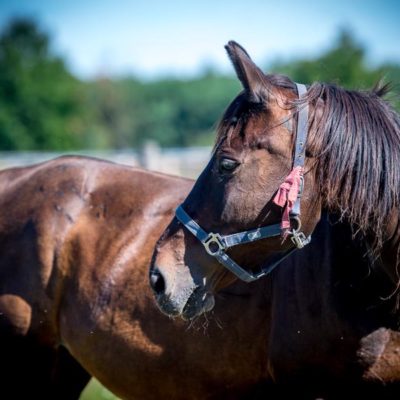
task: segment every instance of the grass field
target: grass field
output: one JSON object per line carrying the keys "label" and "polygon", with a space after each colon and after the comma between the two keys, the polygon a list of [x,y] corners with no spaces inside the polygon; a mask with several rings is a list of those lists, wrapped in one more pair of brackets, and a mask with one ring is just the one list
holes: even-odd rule
{"label": "grass field", "polygon": [[80,395],[80,400],[119,400],[119,398],[114,395],[97,381],[96,379],[91,379],[91,380],[82,393],[81,397]]}

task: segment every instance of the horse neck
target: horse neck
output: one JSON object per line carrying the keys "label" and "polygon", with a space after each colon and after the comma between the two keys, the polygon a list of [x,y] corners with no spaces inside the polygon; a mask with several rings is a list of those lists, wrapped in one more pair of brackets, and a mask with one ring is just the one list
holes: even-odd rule
{"label": "horse neck", "polygon": [[[336,223],[336,219],[323,211],[321,219],[315,230],[310,244],[300,251],[295,252],[293,256],[283,263],[285,268],[278,268],[277,283],[283,285],[279,290],[275,290],[275,294],[280,295],[289,289],[296,288],[291,293],[293,302],[304,304],[313,302],[318,303],[322,307],[330,307],[332,295],[336,284],[351,280],[350,276],[354,271],[358,272],[362,269],[361,275],[367,274],[368,260],[363,257],[364,253],[357,242],[351,240],[351,230],[348,224]],[[332,311],[327,309],[320,313],[325,314]]]}
{"label": "horse neck", "polygon": [[[387,298],[391,291],[390,282],[380,268],[374,268],[373,259],[367,256],[366,241],[360,237],[354,238],[350,224],[345,222],[334,222],[339,219],[323,213],[321,220],[315,229],[311,243],[300,251],[296,252],[280,267],[274,271],[273,287],[272,316],[269,332],[269,370],[276,380],[289,376],[303,378],[304,371],[315,376],[321,373],[321,378],[335,374],[347,374],[353,371],[355,356],[360,347],[360,339],[384,326],[393,329],[397,328],[397,318],[393,312],[394,298]],[[335,349],[334,362],[332,362],[332,349]],[[318,361],[315,363],[315,354],[318,354]]]}
{"label": "horse neck", "polygon": [[[274,287],[274,295],[280,297],[283,292],[286,296],[289,290],[292,303],[296,304],[296,309],[310,310],[318,304],[325,321],[329,321],[326,327],[327,331],[336,325],[340,331],[343,320],[349,313],[357,317],[366,313],[369,317],[380,321],[388,316],[384,312],[371,316],[375,311],[367,311],[371,305],[374,310],[381,310],[392,307],[388,302],[382,302],[382,298],[387,297],[393,290],[393,286],[381,268],[377,268],[376,259],[368,256],[367,242],[361,236],[354,237],[350,224],[345,222],[337,222],[339,217],[323,212],[321,220],[315,229],[311,243],[288,260],[284,268],[279,268],[277,278],[278,290]],[[286,303],[290,300],[281,298],[279,303]],[[294,313],[289,313],[291,319]],[[305,311],[304,316],[310,311]],[[313,319],[311,314],[309,319]]]}
{"label": "horse neck", "polygon": [[381,274],[372,270],[369,257],[365,257],[366,252],[362,241],[352,239],[351,226],[347,223],[338,223],[336,218],[323,212],[322,217],[313,234],[313,238],[310,244],[286,260],[274,273],[272,311],[273,318],[270,329],[270,340],[271,364],[276,375],[286,372],[287,365],[293,365],[293,359],[299,365],[308,365],[312,360],[308,349],[312,348],[315,354],[319,354],[325,366],[329,364],[332,347],[338,349],[337,358],[343,362],[348,359],[348,348],[356,344],[368,329],[374,329],[383,326],[388,326],[390,317],[380,299],[386,292],[383,287],[384,283]]}

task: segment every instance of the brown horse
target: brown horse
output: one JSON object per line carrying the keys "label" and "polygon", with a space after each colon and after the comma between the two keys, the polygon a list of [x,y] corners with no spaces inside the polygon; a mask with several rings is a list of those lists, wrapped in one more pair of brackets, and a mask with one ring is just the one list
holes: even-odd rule
{"label": "brown horse", "polygon": [[[323,236],[330,235],[332,241],[319,240],[320,263],[311,263],[305,268],[288,268],[282,264],[272,275],[273,294],[268,349],[270,370],[277,380],[309,381],[316,375],[332,383],[352,377],[358,383],[360,375],[353,375],[346,369],[347,361],[362,357],[371,337],[377,338],[380,327],[391,328],[395,344],[391,348],[392,364],[387,362],[387,376],[379,376],[384,381],[394,381],[400,379],[400,363],[394,350],[398,344],[399,313],[395,295],[398,287],[397,259],[400,233],[398,218],[400,195],[400,118],[381,97],[387,89],[379,88],[371,92],[352,92],[327,84],[313,84],[308,90],[283,76],[264,74],[252,61],[244,49],[230,41],[227,50],[244,89],[230,105],[222,118],[212,158],[157,245],[150,274],[150,280],[161,310],[168,314],[190,319],[212,308],[215,293],[239,277],[249,282],[268,272],[295,248],[307,247],[297,253],[296,259],[309,257],[309,237],[320,219],[323,208],[337,213],[351,226],[362,246],[364,258],[370,258],[367,270],[347,254],[347,258],[340,259],[346,248],[355,249],[350,235],[345,242],[326,227]],[[359,299],[354,291],[350,304],[347,286],[364,288]],[[343,348],[340,340],[348,340],[361,346],[357,353],[356,346]],[[373,316],[367,311],[372,308],[377,312]],[[380,296],[388,299],[381,305]],[[260,269],[267,261],[272,264]],[[379,282],[378,275],[386,282]],[[339,357],[338,349],[344,350]]]}
{"label": "brown horse", "polygon": [[[13,398],[41,397],[55,399],[76,399],[92,374],[120,397],[130,399],[168,398],[172,399],[245,398],[261,395],[272,397],[276,388],[266,383],[281,373],[277,361],[300,374],[303,366],[284,359],[278,339],[284,329],[286,341],[283,345],[294,351],[299,341],[306,347],[304,322],[297,325],[294,340],[290,317],[281,325],[271,324],[271,302],[285,304],[291,295],[279,290],[273,293],[270,280],[266,279],[248,285],[239,283],[217,296],[217,305],[209,318],[189,323],[167,318],[157,309],[148,284],[147,271],[155,241],[172,216],[175,208],[192,188],[192,181],[143,171],[92,159],[69,157],[26,168],[0,171],[1,204],[0,311],[1,358],[3,365],[1,379],[1,394]],[[369,378],[377,376],[387,378],[386,363],[393,362],[391,349],[398,344],[398,338],[388,329],[378,330],[366,337],[361,347],[348,328],[340,329],[349,317],[362,307],[369,291],[369,283],[360,287],[357,276],[348,276],[344,286],[356,283],[355,290],[345,293],[352,310],[344,309],[332,322],[338,331],[331,333],[337,345],[337,363],[326,367],[330,372],[345,369],[357,374],[360,369]],[[293,254],[282,266],[290,271],[297,267],[306,268],[307,276],[319,277],[316,272],[323,261],[319,246],[329,247],[336,255],[329,270],[334,271],[347,260],[364,267],[359,269],[362,279],[368,267],[363,250],[349,244],[350,231],[344,226],[330,227],[325,218],[319,226],[312,244],[306,250],[306,258]],[[332,351],[332,338],[314,348],[315,357],[321,357]],[[383,325],[375,306],[367,311],[372,327]],[[361,355],[352,359],[343,358],[349,348]],[[310,309],[315,308],[316,297],[310,297]],[[383,291],[386,281],[378,275],[373,278],[380,280]],[[318,363],[314,360],[314,371],[318,371]],[[361,326],[355,338],[362,336]],[[378,308],[389,307],[384,301]],[[276,398],[282,398],[280,387]],[[326,305],[318,311],[325,313]],[[389,317],[384,326],[391,325]]]}
{"label": "brown horse", "polygon": [[77,157],[66,157],[30,167],[0,171],[0,352],[2,365],[0,396],[6,398],[31,398],[76,399],[92,374],[119,397],[130,399],[191,399],[251,397],[257,386],[268,378],[266,328],[268,320],[269,283],[265,281],[253,286],[239,285],[222,294],[213,316],[190,324],[177,320],[173,321],[159,312],[148,284],[148,267],[156,241],[172,216],[175,209],[192,187],[193,181],[144,171],[97,160]]}

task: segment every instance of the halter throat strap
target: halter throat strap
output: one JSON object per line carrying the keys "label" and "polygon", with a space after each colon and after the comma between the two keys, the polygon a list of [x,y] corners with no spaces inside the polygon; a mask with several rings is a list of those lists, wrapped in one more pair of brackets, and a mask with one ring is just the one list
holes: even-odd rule
{"label": "halter throat strap", "polygon": [[[308,104],[306,103],[298,112],[295,149],[292,173],[297,168],[301,171],[299,188],[295,202],[289,213],[290,218],[297,220],[297,227],[288,232],[294,245],[294,247],[284,252],[280,252],[268,260],[268,263],[263,265],[260,271],[256,273],[248,272],[240,266],[226,254],[226,250],[234,246],[253,242],[257,240],[280,236],[282,233],[282,228],[281,224],[275,224],[262,227],[255,229],[227,235],[222,235],[218,233],[208,233],[195,221],[187,214],[181,204],[176,210],[176,217],[203,245],[208,254],[214,257],[230,271],[240,279],[246,282],[250,282],[258,279],[270,273],[279,264],[292,253],[308,244],[311,240],[311,236],[306,237],[301,231],[300,214],[300,201],[304,185],[304,181],[302,173],[305,160],[305,146],[307,138],[308,126]],[[306,94],[306,85],[296,83],[299,99]]]}

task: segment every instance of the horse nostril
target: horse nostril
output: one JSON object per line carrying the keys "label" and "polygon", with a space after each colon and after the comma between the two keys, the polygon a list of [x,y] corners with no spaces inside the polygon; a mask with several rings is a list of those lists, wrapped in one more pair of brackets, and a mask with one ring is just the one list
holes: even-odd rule
{"label": "horse nostril", "polygon": [[150,274],[150,284],[152,288],[156,294],[160,294],[164,293],[165,289],[165,281],[161,273],[157,270],[153,270]]}

